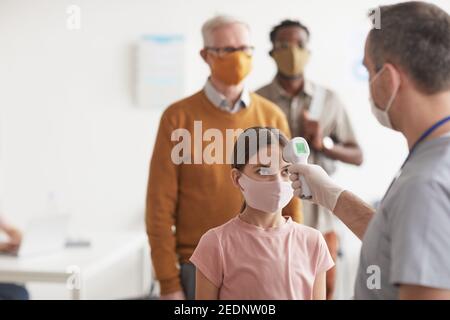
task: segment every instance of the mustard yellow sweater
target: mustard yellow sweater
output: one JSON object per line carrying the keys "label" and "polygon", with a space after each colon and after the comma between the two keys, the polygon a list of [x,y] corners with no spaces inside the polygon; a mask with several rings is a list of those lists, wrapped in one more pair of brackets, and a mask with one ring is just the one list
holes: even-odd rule
{"label": "mustard yellow sweater", "polygon": [[[251,104],[234,114],[219,109],[209,101],[202,90],[191,96],[173,104],[162,115],[150,165],[146,207],[146,224],[150,243],[152,259],[157,278],[160,282],[162,294],[167,294],[181,289],[177,264],[187,262],[194,250],[201,236],[208,230],[224,223],[238,214],[243,202],[240,191],[233,186],[230,173],[231,168],[224,149],[223,156],[226,164],[204,164],[194,164],[194,156],[191,157],[192,164],[174,164],[171,157],[173,147],[181,141],[171,141],[172,131],[178,128],[188,129],[192,137],[192,155],[194,146],[194,121],[202,121],[203,134],[208,128],[215,128],[221,131],[225,141],[226,129],[244,129],[254,126],[268,126],[278,128],[289,137],[290,133],[285,115],[277,106],[257,94],[251,93]],[[302,222],[300,199],[294,199],[283,211],[283,215],[291,215],[296,222]],[[203,149],[212,142],[207,141],[203,143]]]}

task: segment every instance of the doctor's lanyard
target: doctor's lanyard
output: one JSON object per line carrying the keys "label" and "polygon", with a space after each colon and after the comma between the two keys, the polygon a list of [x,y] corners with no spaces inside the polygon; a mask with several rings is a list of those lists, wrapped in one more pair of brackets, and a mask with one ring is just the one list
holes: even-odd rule
{"label": "doctor's lanyard", "polygon": [[410,150],[410,151],[407,157],[403,163],[400,169],[389,186],[381,202],[382,202],[389,192],[391,188],[395,182],[399,177],[401,174],[402,170],[410,158],[413,152],[420,143],[424,140],[437,129],[445,124],[450,121],[450,116],[446,116],[446,117],[442,119],[437,122],[424,132],[414,144]]}

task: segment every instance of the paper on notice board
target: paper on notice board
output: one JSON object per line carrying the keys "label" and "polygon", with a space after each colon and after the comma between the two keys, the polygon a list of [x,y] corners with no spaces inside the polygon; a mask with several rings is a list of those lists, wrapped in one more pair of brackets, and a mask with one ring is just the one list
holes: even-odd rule
{"label": "paper on notice board", "polygon": [[184,93],[184,37],[181,35],[145,35],[139,40],[137,59],[137,80],[136,91],[137,102],[140,107],[151,108],[164,108],[182,97]]}

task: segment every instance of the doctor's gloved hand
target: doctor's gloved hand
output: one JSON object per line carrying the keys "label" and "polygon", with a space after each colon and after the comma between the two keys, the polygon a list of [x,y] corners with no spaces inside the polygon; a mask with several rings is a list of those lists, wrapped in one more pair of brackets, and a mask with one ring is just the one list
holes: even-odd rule
{"label": "doctor's gloved hand", "polygon": [[344,190],[342,187],[338,186],[320,166],[307,164],[293,164],[288,168],[293,189],[296,196],[300,196],[302,193],[302,183],[298,176],[303,176],[309,187],[312,197],[311,201],[333,211],[340,195]]}

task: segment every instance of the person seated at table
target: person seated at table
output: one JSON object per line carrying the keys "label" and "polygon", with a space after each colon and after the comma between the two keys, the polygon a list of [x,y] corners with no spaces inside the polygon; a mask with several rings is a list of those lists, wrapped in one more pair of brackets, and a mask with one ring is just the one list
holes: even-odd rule
{"label": "person seated at table", "polygon": [[[7,224],[0,216],[0,233],[3,237],[3,234],[6,235],[6,241],[0,240],[0,253],[13,254],[17,252],[19,248],[21,243],[22,237],[21,231],[9,224]],[[29,300],[29,294],[27,290],[24,286],[19,285],[10,283],[0,283],[0,300]]]}

